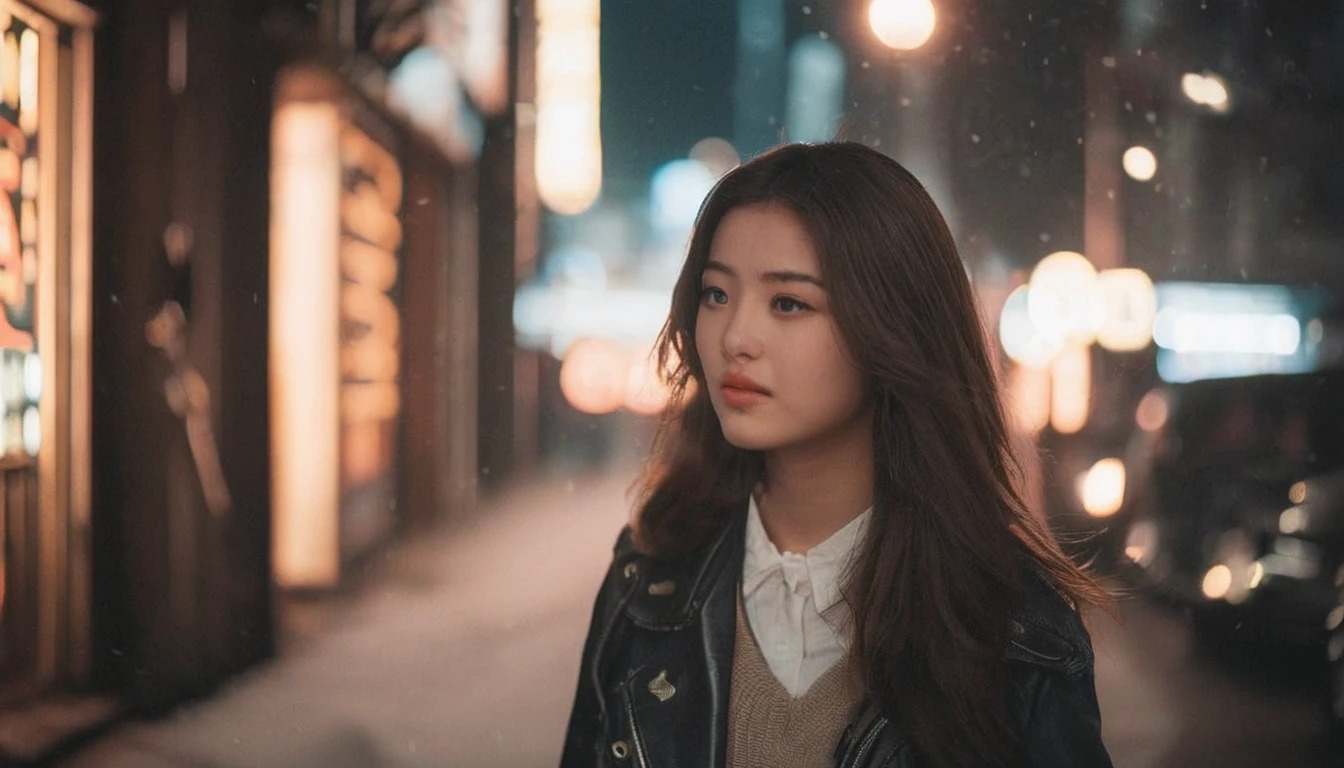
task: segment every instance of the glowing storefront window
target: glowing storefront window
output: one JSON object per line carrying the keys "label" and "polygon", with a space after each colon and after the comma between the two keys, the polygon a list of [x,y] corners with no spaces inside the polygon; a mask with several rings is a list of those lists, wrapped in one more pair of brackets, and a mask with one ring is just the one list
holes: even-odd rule
{"label": "glowing storefront window", "polygon": [[282,588],[325,588],[338,584],[343,560],[360,553],[390,529],[395,521],[401,418],[401,277],[403,173],[397,151],[378,119],[358,108],[325,72],[297,68],[283,73],[273,128],[271,299],[274,576]]}
{"label": "glowing storefront window", "polygon": [[43,118],[39,101],[40,35],[15,15],[0,20],[5,25],[0,52],[0,186],[4,192],[0,210],[0,317],[0,453],[6,457],[36,456],[41,442],[40,422],[36,409],[42,393],[41,370],[36,347],[35,298],[37,292],[39,224],[41,215],[40,182],[41,163],[39,129]]}

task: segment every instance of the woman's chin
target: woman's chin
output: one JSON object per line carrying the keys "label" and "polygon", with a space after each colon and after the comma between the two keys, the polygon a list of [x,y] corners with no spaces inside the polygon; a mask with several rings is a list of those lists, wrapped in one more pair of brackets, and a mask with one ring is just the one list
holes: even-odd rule
{"label": "woman's chin", "polygon": [[724,436],[728,443],[738,449],[752,451],[765,451],[776,447],[777,441],[755,430],[724,427],[723,432]]}

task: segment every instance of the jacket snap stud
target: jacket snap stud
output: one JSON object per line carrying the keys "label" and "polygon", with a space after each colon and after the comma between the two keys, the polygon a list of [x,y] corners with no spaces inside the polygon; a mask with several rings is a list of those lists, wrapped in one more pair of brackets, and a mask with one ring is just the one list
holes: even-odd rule
{"label": "jacket snap stud", "polygon": [[655,596],[668,596],[673,594],[676,589],[676,584],[672,579],[651,584],[648,588],[648,594]]}
{"label": "jacket snap stud", "polygon": [[659,674],[648,683],[648,689],[661,702],[665,702],[674,696],[676,692],[675,688],[667,679],[667,674],[666,670],[661,670]]}
{"label": "jacket snap stud", "polygon": [[623,572],[626,579],[632,578],[638,571],[638,567],[636,563],[631,562],[625,565]]}
{"label": "jacket snap stud", "polygon": [[629,748],[627,742],[623,740],[615,741],[611,746],[611,751],[614,757],[619,760],[625,760],[629,755]]}

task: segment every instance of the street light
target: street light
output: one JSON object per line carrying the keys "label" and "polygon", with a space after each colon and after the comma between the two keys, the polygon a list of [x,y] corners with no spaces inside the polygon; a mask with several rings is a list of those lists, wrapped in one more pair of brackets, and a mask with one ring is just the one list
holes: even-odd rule
{"label": "street light", "polygon": [[1216,112],[1224,112],[1228,110],[1230,98],[1226,82],[1219,75],[1208,73],[1204,74],[1188,73],[1182,76],[1181,84],[1182,90],[1188,99],[1195,103],[1208,107]]}
{"label": "street light", "polygon": [[535,148],[534,168],[540,200],[551,210],[564,215],[579,215],[591,207],[600,193],[602,181],[602,146],[600,130],[600,0],[539,0],[536,6],[537,15]]}
{"label": "street light", "polygon": [[1044,333],[1058,334],[1084,344],[1091,343],[1106,317],[1106,310],[1098,285],[1098,275],[1093,265],[1081,254],[1069,251],[1060,251],[1046,257],[1033,269],[1028,286],[1028,314],[1033,325]]}
{"label": "street light", "polygon": [[889,48],[904,51],[914,50],[924,45],[932,36],[936,23],[936,13],[931,0],[873,0],[869,7],[868,14],[870,25],[878,39]]}
{"label": "street light", "polygon": [[1156,157],[1151,150],[1142,146],[1133,146],[1126,150],[1122,157],[1122,166],[1128,175],[1138,181],[1145,182],[1150,180],[1155,176],[1158,166]]}

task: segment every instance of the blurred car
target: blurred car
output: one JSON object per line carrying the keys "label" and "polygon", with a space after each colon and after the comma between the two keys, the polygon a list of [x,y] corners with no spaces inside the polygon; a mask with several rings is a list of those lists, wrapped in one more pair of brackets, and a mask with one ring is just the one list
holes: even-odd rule
{"label": "blurred car", "polygon": [[[1336,744],[1344,753],[1344,565],[1338,565],[1334,573],[1335,603],[1326,620],[1326,627],[1329,634],[1327,645],[1327,656],[1329,665],[1331,714],[1335,728]],[[1310,491],[1305,504],[1333,508],[1334,538],[1340,537],[1339,524],[1341,517],[1340,510],[1344,508],[1344,475],[1335,474],[1328,483],[1320,483],[1319,487]]]}
{"label": "blurred car", "polygon": [[1298,374],[1204,380],[1158,387],[1144,399],[1137,429],[1124,461],[1129,480],[1123,513],[1116,518],[1117,554],[1123,572],[1143,588],[1193,609],[1199,627],[1230,632],[1250,640],[1320,647],[1326,641],[1327,622],[1344,618],[1338,581],[1344,557],[1344,369]]}

